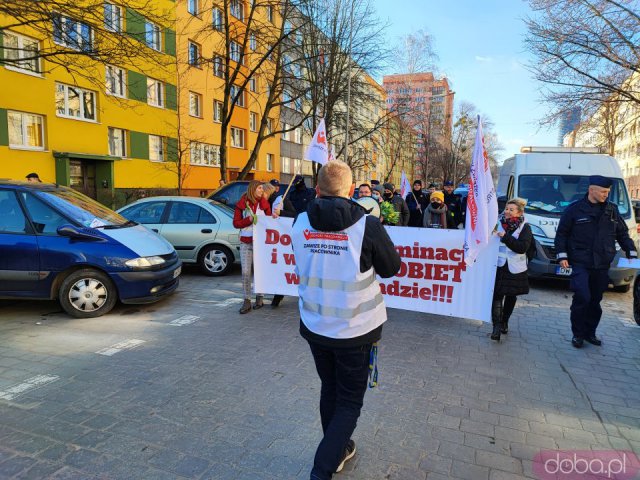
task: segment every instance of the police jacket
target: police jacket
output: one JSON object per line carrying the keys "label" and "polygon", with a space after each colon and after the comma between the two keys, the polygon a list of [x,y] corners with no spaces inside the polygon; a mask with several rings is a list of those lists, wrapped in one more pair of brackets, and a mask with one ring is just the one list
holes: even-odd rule
{"label": "police jacket", "polygon": [[[323,277],[313,285],[306,285],[310,291],[322,284],[322,291],[326,288],[326,292],[308,291],[308,295],[300,295],[310,302],[323,302],[315,297],[324,296],[330,301],[307,312],[313,321],[309,326],[305,324],[303,311],[307,307],[301,299],[301,313],[300,333],[308,341],[331,347],[350,347],[368,344],[379,340],[381,336],[383,318],[376,317],[377,310],[360,318],[359,312],[368,304],[359,305],[356,312],[348,318],[333,318],[332,310],[339,310],[342,317],[346,312],[351,301],[343,303],[337,298],[341,296],[357,295],[358,284],[363,284],[363,295],[368,295],[363,280],[356,281],[356,277],[369,272],[384,278],[392,277],[399,271],[401,264],[399,255],[385,229],[376,216],[365,216],[365,208],[347,198],[322,196],[311,201],[306,212],[295,219],[292,236],[292,242],[296,256],[305,254],[305,248],[299,248],[305,243],[320,243],[319,249],[326,249],[334,237],[340,237],[346,234],[358,236],[359,258],[353,258],[354,265],[345,265],[345,269],[335,268],[328,272],[313,272]],[[326,332],[335,329],[336,325],[350,319],[354,322],[347,321],[344,328],[330,335]],[[310,265],[319,262],[321,256],[328,253],[324,252],[309,253],[317,258],[311,261]],[[330,291],[341,282],[350,285],[342,291]],[[304,268],[307,263],[300,257],[298,268]],[[301,276],[301,286],[304,281],[302,277],[310,273],[297,270]],[[316,313],[326,317],[326,325],[322,325],[322,319],[317,317]],[[348,270],[353,274],[353,278],[343,278]],[[376,281],[376,294],[380,295],[380,291]],[[358,331],[354,337],[350,331]],[[301,240],[299,233],[305,235]]]}
{"label": "police jacket", "polygon": [[456,228],[462,222],[461,205],[461,200],[460,196],[453,193],[449,194],[445,192],[444,195],[444,204],[446,204],[448,210],[449,224],[454,226],[448,228]]}
{"label": "police jacket", "polygon": [[558,260],[567,259],[570,265],[599,269],[608,269],[616,254],[615,242],[617,241],[628,256],[636,256],[636,247],[628,232],[628,228],[624,220],[620,215],[617,206],[610,202],[603,204],[591,204],[586,196],[582,199],[577,201],[568,206],[560,220],[555,239],[555,246]]}

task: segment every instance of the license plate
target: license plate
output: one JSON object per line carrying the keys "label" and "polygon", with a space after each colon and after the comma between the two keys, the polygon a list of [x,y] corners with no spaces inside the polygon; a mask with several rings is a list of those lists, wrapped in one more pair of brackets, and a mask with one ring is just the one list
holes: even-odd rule
{"label": "license plate", "polygon": [[564,268],[560,266],[557,266],[556,269],[556,274],[562,276],[570,276],[572,272],[572,267]]}
{"label": "license plate", "polygon": [[181,267],[178,267],[173,273],[173,278],[175,278],[179,276],[181,272]]}

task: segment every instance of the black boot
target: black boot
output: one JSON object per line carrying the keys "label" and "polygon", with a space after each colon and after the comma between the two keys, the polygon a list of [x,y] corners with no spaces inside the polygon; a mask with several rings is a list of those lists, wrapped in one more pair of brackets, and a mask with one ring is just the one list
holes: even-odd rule
{"label": "black boot", "polygon": [[495,322],[493,325],[493,329],[492,333],[490,337],[491,339],[499,342],[500,341],[502,325],[501,322]]}
{"label": "black boot", "polygon": [[500,330],[501,335],[502,334],[508,334],[508,318],[506,319],[503,318]]}
{"label": "black boot", "polygon": [[492,333],[490,337],[491,339],[499,342],[501,333],[502,325],[502,298],[499,297],[497,298],[494,297],[492,304],[492,317],[493,329]]}

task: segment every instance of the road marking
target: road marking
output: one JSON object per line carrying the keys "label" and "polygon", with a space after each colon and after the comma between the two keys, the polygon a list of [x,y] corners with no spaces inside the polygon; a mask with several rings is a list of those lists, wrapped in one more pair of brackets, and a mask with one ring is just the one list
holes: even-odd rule
{"label": "road marking", "polygon": [[49,383],[51,383],[59,379],[59,376],[53,375],[38,375],[28,379],[22,383],[14,386],[4,391],[0,391],[0,399],[8,400],[12,400],[18,396],[23,394],[30,390],[35,389]]}
{"label": "road marking", "polygon": [[121,351],[126,350],[133,349],[146,342],[143,340],[131,339],[123,342],[118,343],[110,347],[100,350],[94,353],[106,356],[111,356]]}
{"label": "road marking", "polygon": [[176,326],[182,326],[192,324],[197,321],[200,317],[192,315],[187,315],[182,317],[181,317],[170,322],[169,321],[169,325]]}

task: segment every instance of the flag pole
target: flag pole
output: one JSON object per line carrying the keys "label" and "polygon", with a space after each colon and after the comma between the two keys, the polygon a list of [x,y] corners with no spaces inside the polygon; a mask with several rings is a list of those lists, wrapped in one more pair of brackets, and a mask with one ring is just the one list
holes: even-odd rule
{"label": "flag pole", "polygon": [[349,163],[349,133],[351,98],[351,60],[352,52],[353,32],[354,0],[351,0],[350,16],[349,39],[349,52],[347,60],[348,64],[347,73],[348,71],[347,88],[347,98],[346,119],[345,142],[345,150],[344,157],[346,163]]}

